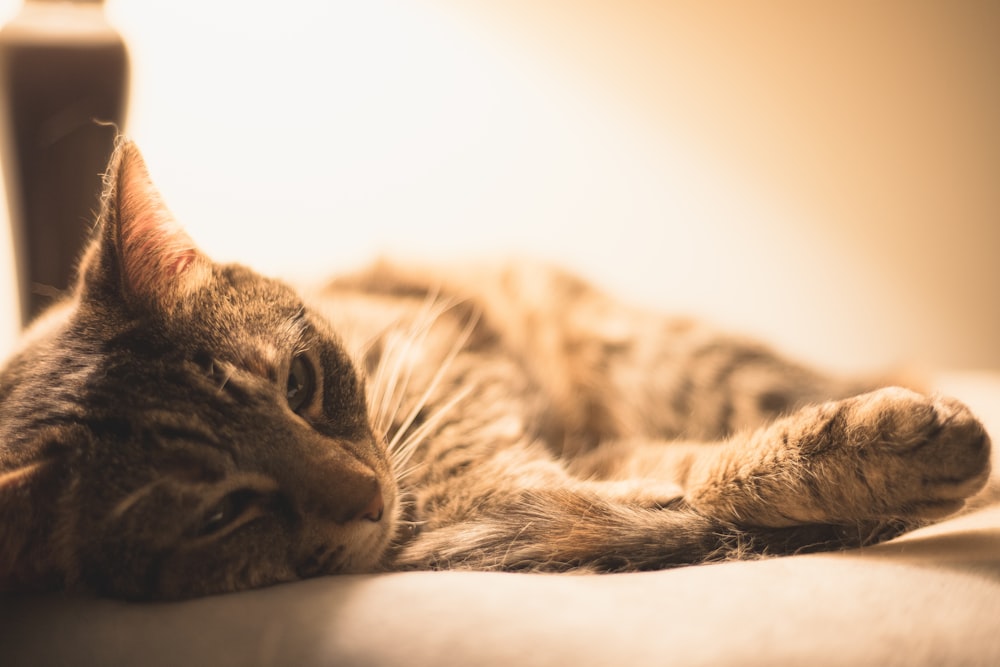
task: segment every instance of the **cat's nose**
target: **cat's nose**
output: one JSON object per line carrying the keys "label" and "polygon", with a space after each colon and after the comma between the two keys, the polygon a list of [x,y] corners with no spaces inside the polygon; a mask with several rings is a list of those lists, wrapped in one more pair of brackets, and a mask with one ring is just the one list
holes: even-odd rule
{"label": "cat's nose", "polygon": [[357,520],[367,520],[373,522],[377,522],[381,520],[384,512],[384,499],[382,491],[377,481],[376,481],[373,495],[367,504],[358,514],[355,518]]}
{"label": "cat's nose", "polygon": [[332,519],[337,523],[344,524],[355,521],[366,521],[377,522],[381,520],[384,512],[384,500],[382,488],[378,480],[371,475],[366,475],[356,479],[350,479],[342,476],[337,487],[338,494],[326,494],[314,499],[321,503],[314,508],[319,514]]}

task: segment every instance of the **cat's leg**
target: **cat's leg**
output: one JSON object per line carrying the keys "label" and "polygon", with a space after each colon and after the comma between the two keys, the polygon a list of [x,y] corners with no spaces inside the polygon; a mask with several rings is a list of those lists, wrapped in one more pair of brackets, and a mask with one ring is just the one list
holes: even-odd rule
{"label": "cat's leg", "polygon": [[[393,569],[453,569],[538,571],[627,571],[656,569],[716,561],[852,547],[876,542],[897,534],[911,524],[890,519],[850,520],[839,510],[817,516],[818,522],[782,517],[776,521],[757,511],[776,496],[785,504],[794,503],[801,489],[788,488],[747,501],[748,512],[733,511],[722,496],[732,495],[742,499],[745,491],[734,476],[733,487],[713,499],[692,501],[679,486],[664,482],[640,484],[631,480],[579,480],[531,465],[529,469],[490,469],[494,462],[486,462],[473,485],[455,479],[444,484],[440,503],[425,522],[416,525],[417,534],[399,546],[388,565]],[[700,452],[721,452],[721,448],[707,447]]]}
{"label": "cat's leg", "polygon": [[[721,443],[672,449],[669,444],[633,449],[635,469],[606,470],[606,479],[580,480],[536,450],[506,449],[462,475],[442,478],[418,500],[417,517],[427,516],[422,532],[399,548],[394,565],[400,568],[449,568],[560,571],[577,569],[607,571],[648,569],[726,559],[848,547],[876,542],[957,510],[968,496],[980,489],[988,476],[990,440],[979,421],[958,401],[923,396],[904,389],[888,388],[851,398],[805,408],[755,431],[736,435]],[[626,478],[640,471],[655,477],[647,486]]]}
{"label": "cat's leg", "polygon": [[983,487],[989,475],[990,439],[982,425],[964,405],[954,399],[927,397],[901,388],[886,388],[848,399],[807,408],[748,435],[736,437],[710,457],[696,458],[687,474],[685,498],[693,508],[719,518],[765,526],[785,526],[800,523],[846,523],[890,518],[916,522],[940,518],[961,508],[963,501]]}
{"label": "cat's leg", "polygon": [[552,572],[581,571],[608,572],[659,569],[708,562],[852,546],[874,540],[873,536],[831,525],[797,526],[790,528],[744,527],[708,516],[682,504],[675,507],[662,507],[649,502],[650,497],[642,491],[635,495],[622,485],[549,480],[545,485],[507,486],[474,496],[475,511],[447,521],[434,520],[395,552],[388,566],[392,569],[459,569]]}
{"label": "cat's leg", "polygon": [[851,398],[805,408],[755,431],[739,434],[717,444],[619,444],[599,449],[575,462],[570,469],[578,475],[618,481],[639,478],[675,483],[683,488],[683,503],[705,515],[744,526],[782,527],[803,524],[860,525],[891,520],[910,526],[955,512],[968,497],[980,489],[988,478],[990,441],[983,427],[963,404],[948,398],[930,398],[904,389],[888,388]]}

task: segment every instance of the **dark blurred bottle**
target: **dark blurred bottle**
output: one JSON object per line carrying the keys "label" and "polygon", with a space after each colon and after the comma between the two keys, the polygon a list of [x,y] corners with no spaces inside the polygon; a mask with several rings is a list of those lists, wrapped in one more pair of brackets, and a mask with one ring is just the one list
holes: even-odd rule
{"label": "dark blurred bottle", "polygon": [[103,172],[125,117],[129,72],[127,51],[119,34],[106,22],[102,0],[26,0],[19,13],[0,31],[0,103],[3,133],[0,137],[21,304],[22,326],[67,288],[98,209]]}

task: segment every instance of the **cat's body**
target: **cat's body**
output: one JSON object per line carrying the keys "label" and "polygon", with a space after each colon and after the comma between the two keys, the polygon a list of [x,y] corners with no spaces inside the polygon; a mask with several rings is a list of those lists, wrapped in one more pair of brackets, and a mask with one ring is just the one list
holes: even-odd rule
{"label": "cat's body", "polygon": [[426,270],[385,264],[335,280],[303,301],[292,289],[236,266],[217,266],[194,248],[163,207],[133,146],[124,143],[112,163],[98,236],[83,262],[78,292],[36,328],[0,375],[0,586],[7,589],[64,587],[135,598],[170,598],[233,590],[324,574],[414,568],[464,568],[538,571],[647,569],[752,555],[866,544],[955,510],[986,481],[990,441],[976,419],[958,402],[891,388],[864,394],[864,384],[833,379],[782,359],[759,345],[623,305],[559,270],[529,264]]}

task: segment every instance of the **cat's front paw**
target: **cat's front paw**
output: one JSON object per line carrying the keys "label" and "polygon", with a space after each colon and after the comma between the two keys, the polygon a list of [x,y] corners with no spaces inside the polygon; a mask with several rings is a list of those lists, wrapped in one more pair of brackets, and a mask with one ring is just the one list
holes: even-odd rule
{"label": "cat's front paw", "polygon": [[[989,475],[990,438],[979,421],[965,405],[953,398],[929,397],[893,386],[843,401],[827,426],[832,435],[838,432],[842,453],[854,460],[854,479],[850,479],[850,465],[846,466],[844,483],[849,487],[857,487],[860,496],[871,495],[872,504],[882,516],[925,519],[939,518],[958,510],[967,498],[983,487]],[[810,443],[803,442],[805,452]],[[834,450],[828,455],[839,456]]]}
{"label": "cat's front paw", "polygon": [[886,388],[851,398],[805,408],[755,432],[734,438],[709,464],[693,468],[686,502],[703,513],[741,525],[775,527],[809,524],[855,525],[891,520],[913,525],[952,513],[985,484],[989,474],[990,439],[982,425],[963,404],[953,399],[926,396],[900,388]]}

